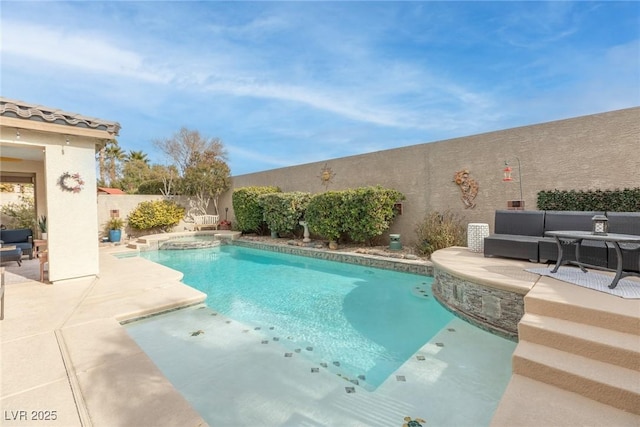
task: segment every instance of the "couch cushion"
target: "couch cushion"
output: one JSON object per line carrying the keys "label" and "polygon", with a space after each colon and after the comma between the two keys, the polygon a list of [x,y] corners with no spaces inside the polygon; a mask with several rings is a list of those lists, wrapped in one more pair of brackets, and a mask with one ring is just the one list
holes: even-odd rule
{"label": "couch cushion", "polygon": [[607,212],[609,232],[620,234],[625,234],[640,235],[640,212]]}
{"label": "couch cushion", "polygon": [[[640,235],[640,212],[607,212],[608,223],[609,227],[609,232],[614,233],[621,234]],[[621,244],[623,259],[623,270],[628,271],[640,272],[640,254],[639,245],[629,244]],[[617,268],[617,254],[612,244],[609,244],[609,255],[608,253],[609,268],[613,269]]]}
{"label": "couch cushion", "polygon": [[546,211],[545,218],[544,231],[557,231],[561,230],[568,231],[591,231],[593,228],[593,223],[592,218],[596,215],[604,215],[604,212],[592,211]]}
{"label": "couch cushion", "polygon": [[29,237],[32,236],[32,229],[15,229],[11,230],[0,230],[0,239],[7,244],[12,243],[23,242],[27,242]]}
{"label": "couch cushion", "polygon": [[534,262],[538,262],[538,245],[542,237],[518,235],[506,234],[493,234],[484,239],[484,257],[496,256],[508,258],[524,259],[529,260]]}
{"label": "couch cushion", "polygon": [[504,210],[498,210],[495,214],[495,220],[494,233],[499,234],[543,237],[544,223],[545,211],[526,211]]}

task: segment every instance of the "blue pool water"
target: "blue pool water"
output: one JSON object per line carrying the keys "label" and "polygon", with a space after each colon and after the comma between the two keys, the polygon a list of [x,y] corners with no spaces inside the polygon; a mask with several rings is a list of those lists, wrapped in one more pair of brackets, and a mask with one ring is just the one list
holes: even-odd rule
{"label": "blue pool water", "polygon": [[372,390],[376,388],[446,325],[454,317],[436,302],[431,293],[432,278],[422,276],[227,245],[210,249],[142,252],[141,256],[185,273],[183,282],[208,294],[206,305],[219,313],[250,326],[271,342],[276,341],[283,346],[339,373],[349,379],[359,378],[360,385]]}

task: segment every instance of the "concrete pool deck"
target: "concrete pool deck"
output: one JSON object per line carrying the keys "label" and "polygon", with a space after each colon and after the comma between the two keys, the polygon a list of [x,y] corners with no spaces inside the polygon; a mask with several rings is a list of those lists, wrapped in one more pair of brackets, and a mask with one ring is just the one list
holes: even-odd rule
{"label": "concrete pool deck", "polygon": [[[50,286],[31,280],[6,285],[5,319],[0,324],[2,347],[0,396],[2,425],[11,426],[41,425],[70,426],[144,426],[207,425],[199,413],[180,395],[149,358],[129,336],[119,322],[153,313],[200,302],[206,296],[180,282],[181,274],[140,258],[115,259],[110,253],[121,248],[100,248],[101,276],[96,279],[81,279]],[[447,425],[446,421],[430,419],[429,406],[443,402],[421,400],[433,372],[419,365],[419,360],[412,358],[397,374],[417,375],[407,381],[392,378],[379,388],[381,393],[345,393],[345,382],[337,383],[334,376],[320,370],[312,385],[299,380],[309,378],[312,364],[297,357],[293,365],[271,346],[258,346],[249,333],[245,341],[233,341],[248,354],[259,354],[263,361],[245,372],[230,372],[234,362],[224,349],[220,354],[218,387],[229,405],[217,409],[231,414],[227,425],[249,425],[238,420],[250,420],[255,425],[334,425],[343,420],[345,425],[402,426],[405,417],[426,419],[428,425]],[[492,425],[639,425],[640,416],[521,375],[513,375],[511,381],[493,418]],[[484,280],[496,280],[495,272],[503,268],[505,279],[533,289],[542,283],[536,298],[558,299],[570,304],[575,292],[572,287],[549,278],[532,280],[530,276],[510,277],[515,261],[491,258],[480,258],[470,253],[459,253],[455,261],[464,271],[465,265],[473,266],[467,273]],[[598,295],[599,306],[614,317],[622,311],[631,323],[630,329],[638,328],[634,320],[640,318],[640,301],[604,298]],[[259,370],[265,366],[288,373],[279,377],[277,387],[261,382]],[[239,323],[218,319],[221,336],[242,327]],[[435,352],[441,347],[427,345],[420,351]],[[464,332],[465,323],[457,319],[456,330]],[[451,425],[463,425],[452,412]],[[15,273],[28,266],[26,262],[21,267],[7,269]],[[575,298],[582,299],[585,290],[579,290]],[[253,388],[240,387],[245,383],[254,384]],[[639,371],[630,371],[634,380]],[[49,416],[50,422],[36,419]],[[452,337],[437,337],[442,341]]]}

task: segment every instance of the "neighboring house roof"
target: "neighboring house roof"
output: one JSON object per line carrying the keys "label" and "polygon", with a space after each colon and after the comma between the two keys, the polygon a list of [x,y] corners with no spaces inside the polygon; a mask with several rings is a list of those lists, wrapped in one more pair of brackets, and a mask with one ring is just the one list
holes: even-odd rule
{"label": "neighboring house roof", "polygon": [[112,188],[98,187],[98,192],[101,192],[112,195],[122,195],[126,194],[125,192],[120,189],[114,188]]}
{"label": "neighboring house roof", "polygon": [[0,97],[0,116],[30,120],[70,126],[82,128],[86,128],[105,131],[117,136],[121,127],[119,123],[80,115],[40,105],[29,104],[23,101],[9,99],[4,97]]}

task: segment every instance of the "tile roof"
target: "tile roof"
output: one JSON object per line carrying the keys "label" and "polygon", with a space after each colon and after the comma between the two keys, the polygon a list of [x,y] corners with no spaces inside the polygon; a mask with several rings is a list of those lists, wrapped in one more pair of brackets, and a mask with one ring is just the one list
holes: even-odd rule
{"label": "tile roof", "polygon": [[106,131],[117,136],[121,127],[118,122],[113,122],[72,113],[40,105],[30,104],[22,101],[9,99],[4,97],[0,97],[0,116],[17,118],[51,123]]}
{"label": "tile roof", "polygon": [[114,188],[98,187],[98,191],[101,192],[103,192],[112,195],[116,195],[126,194],[125,192],[120,189]]}

